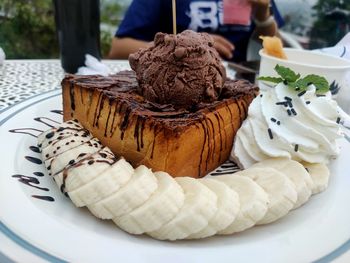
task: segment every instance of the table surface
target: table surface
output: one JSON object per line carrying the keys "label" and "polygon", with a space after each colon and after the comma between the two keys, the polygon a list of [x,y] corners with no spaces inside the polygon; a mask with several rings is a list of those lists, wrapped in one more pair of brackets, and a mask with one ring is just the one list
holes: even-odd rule
{"label": "table surface", "polygon": [[[60,89],[61,87],[60,83],[64,75],[59,60],[55,59],[53,60],[6,60],[4,64],[0,68],[0,113],[12,106],[24,100],[51,90]],[[40,262],[44,262],[43,260],[32,254],[19,242],[15,240],[11,240],[7,234],[0,231],[0,263],[15,262]],[[113,72],[130,69],[128,61],[124,60],[116,61],[108,60],[104,60],[103,63],[110,67]],[[341,263],[350,262],[350,252],[347,252],[337,258],[335,262]],[[235,73],[231,71],[227,74],[232,77]],[[0,228],[1,226],[1,219],[0,221]]]}

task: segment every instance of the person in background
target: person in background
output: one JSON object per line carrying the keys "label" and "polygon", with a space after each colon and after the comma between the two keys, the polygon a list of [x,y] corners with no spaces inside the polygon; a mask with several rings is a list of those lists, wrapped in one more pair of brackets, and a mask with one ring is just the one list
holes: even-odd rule
{"label": "person in background", "polygon": [[[278,27],[282,25],[283,21],[279,13],[273,0],[246,0],[251,6],[251,14],[247,25],[229,24],[224,24],[224,13],[225,1],[231,0],[177,0],[177,31],[180,32],[184,30],[189,29],[199,32],[206,32],[212,35],[215,42],[214,46],[222,58],[227,60],[231,60],[236,62],[245,61],[246,57],[248,42],[252,36],[257,39],[261,35],[273,36],[278,35]],[[112,42],[109,58],[114,59],[127,59],[130,53],[136,52],[140,48],[148,47],[157,32],[172,33],[172,0],[133,0]]]}

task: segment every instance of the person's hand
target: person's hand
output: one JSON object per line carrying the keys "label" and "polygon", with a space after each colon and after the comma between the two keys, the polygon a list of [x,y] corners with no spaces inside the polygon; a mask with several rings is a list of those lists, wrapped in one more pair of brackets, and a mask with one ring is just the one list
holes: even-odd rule
{"label": "person's hand", "polygon": [[231,59],[233,56],[234,45],[228,40],[225,38],[219,35],[213,34],[209,34],[213,37],[214,41],[214,48],[217,50],[221,57],[228,59]]}
{"label": "person's hand", "polygon": [[254,18],[258,20],[259,21],[265,21],[270,15],[270,9],[269,11],[270,4],[270,0],[248,0],[252,5]]}

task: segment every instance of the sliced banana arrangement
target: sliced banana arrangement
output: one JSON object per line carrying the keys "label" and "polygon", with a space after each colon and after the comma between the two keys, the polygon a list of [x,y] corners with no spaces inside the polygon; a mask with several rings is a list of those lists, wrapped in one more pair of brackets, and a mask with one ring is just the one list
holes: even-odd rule
{"label": "sliced banana arrangement", "polygon": [[123,157],[115,156],[108,147],[105,147],[76,121],[72,120],[42,133],[37,140],[41,150],[43,160],[49,173],[54,179],[62,192],[66,194],[77,207],[87,207],[93,215],[99,218],[112,220],[119,228],[131,234],[139,235],[144,234],[160,240],[200,239],[216,235],[228,235],[246,230],[254,226],[271,223],[285,216],[288,212],[301,206],[308,201],[311,195],[322,192],[327,188],[330,174],[326,165],[322,164],[299,163],[285,158],[275,158],[262,161],[245,170],[229,175],[213,176],[197,179],[186,177],[174,178],[164,172],[154,172],[142,165],[134,169]]}

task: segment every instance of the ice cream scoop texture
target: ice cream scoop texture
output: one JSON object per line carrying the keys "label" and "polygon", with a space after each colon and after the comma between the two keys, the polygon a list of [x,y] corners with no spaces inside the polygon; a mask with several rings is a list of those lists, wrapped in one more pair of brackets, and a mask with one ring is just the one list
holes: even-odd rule
{"label": "ice cream scoop texture", "polygon": [[191,109],[201,102],[211,102],[217,100],[222,90],[226,77],[226,71],[217,52],[213,46],[214,44],[213,38],[209,34],[203,33],[197,33],[187,30],[177,35],[157,33],[153,43],[149,48],[140,50],[129,56],[129,60],[131,67],[136,73],[140,88],[139,93],[146,99],[154,103],[163,104],[171,104],[176,108]]}

